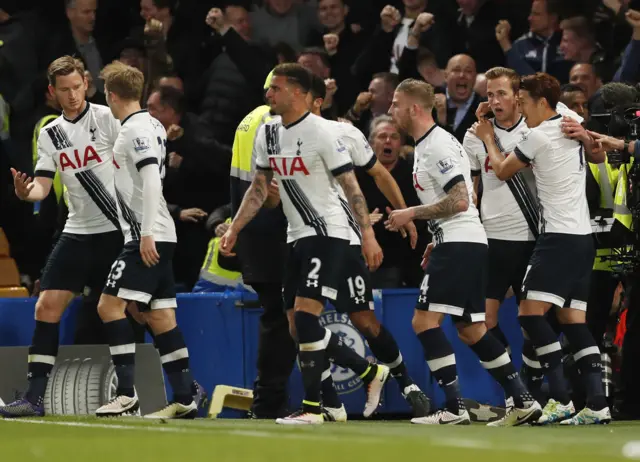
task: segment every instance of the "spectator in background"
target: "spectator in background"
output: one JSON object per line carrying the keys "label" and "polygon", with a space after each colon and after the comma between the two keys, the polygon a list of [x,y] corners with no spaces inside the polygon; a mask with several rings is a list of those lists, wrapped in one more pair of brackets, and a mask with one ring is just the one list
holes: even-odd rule
{"label": "spectator in background", "polygon": [[176,75],[166,75],[159,78],[158,85],[160,87],[172,87],[184,93],[184,84],[181,78]]}
{"label": "spectator in background", "polygon": [[265,0],[263,6],[255,8],[251,13],[251,20],[254,30],[254,40],[258,43],[274,46],[282,42],[289,44],[294,50],[298,51],[308,45],[313,34],[323,30],[318,20],[315,6],[309,3],[297,2],[293,0]]}
{"label": "spectator in background", "polygon": [[470,56],[462,54],[451,58],[445,71],[446,85],[445,94],[437,94],[435,98],[437,122],[455,136],[461,143],[468,128],[476,122],[475,112],[482,99],[474,90],[477,76],[475,61]]}
{"label": "spectator in background", "polygon": [[212,210],[229,202],[229,176],[231,156],[230,148],[221,144],[216,140],[208,126],[200,121],[195,114],[186,112],[184,94],[178,89],[171,87],[161,87],[150,95],[147,105],[150,114],[161,122],[167,131],[168,168],[164,184],[164,194],[176,224],[176,231],[178,239],[173,262],[176,280],[189,292],[197,280],[202,262],[206,253],[209,236],[202,222]]}
{"label": "spectator in background", "polygon": [[377,117],[388,113],[393,97],[394,92],[399,82],[397,75],[389,72],[383,72],[374,75],[370,83],[367,91],[359,94],[354,104],[344,117],[350,121],[368,137],[370,128],[371,121]]}
{"label": "spectator in background", "polygon": [[592,57],[600,48],[596,41],[592,26],[586,17],[576,16],[562,21],[560,25],[562,32],[562,36],[560,49],[565,59],[579,63],[589,63]]}
{"label": "spectator in background", "polygon": [[502,66],[505,60],[504,54],[495,38],[495,28],[504,12],[504,8],[499,8],[493,0],[456,0],[461,9],[457,22],[457,30],[450,32],[450,36],[454,42],[454,53],[466,53],[475,60],[478,71],[483,72],[494,66]]}
{"label": "spectator in background", "polygon": [[308,70],[313,74],[323,79],[326,86],[326,96],[322,108],[322,116],[330,120],[336,120],[340,114],[339,106],[336,102],[336,98],[340,91],[339,83],[335,79],[331,78],[331,66],[328,54],[321,48],[306,48],[299,55],[297,62]]}
{"label": "spectator in background", "polygon": [[196,85],[199,81],[200,76],[210,62],[209,56],[202,52],[202,31],[194,28],[187,20],[178,18],[176,14],[177,0],[140,0],[140,15],[145,21],[145,35],[149,35],[146,30],[153,19],[161,24],[161,29],[157,31],[153,28],[153,38],[160,41],[160,46],[164,46],[173,63],[173,69],[187,84],[187,86]]}
{"label": "spectator in background", "polygon": [[602,85],[602,81],[596,74],[596,70],[593,65],[585,63],[576,63],[571,69],[569,77],[569,82],[582,88],[587,98],[590,99]]}
{"label": "spectator in background", "polygon": [[564,103],[567,107],[575,112],[583,118],[585,122],[589,120],[589,115],[587,107],[588,99],[585,90],[580,86],[573,84],[564,84],[561,88],[560,102]]}
{"label": "spectator in background", "polygon": [[438,64],[435,55],[429,50],[425,48],[419,48],[417,53],[416,60],[417,69],[423,80],[430,84],[435,88],[443,87],[446,83],[445,70],[438,67]]}
{"label": "spectator in background", "polygon": [[[373,288],[397,288],[405,286],[416,287],[420,284],[422,273],[419,265],[422,252],[427,245],[425,232],[419,228],[419,241],[416,250],[412,250],[408,239],[403,239],[400,233],[387,231],[384,226],[384,219],[380,219],[374,226],[376,238],[383,250],[385,257],[380,268],[371,274]],[[413,185],[412,163],[400,157],[400,152],[405,140],[389,115],[380,115],[371,122],[369,141],[380,163],[391,173],[398,185],[406,202],[408,207],[420,204]],[[374,178],[358,168],[356,175],[370,211],[384,213],[391,205],[377,187]]]}
{"label": "spectator in background", "polygon": [[562,37],[562,32],[559,27],[559,17],[557,9],[557,0],[534,0],[531,7],[531,11],[528,19],[530,27],[529,32],[522,36],[512,44],[510,36],[511,26],[508,20],[501,20],[496,27],[496,38],[506,57],[508,67],[513,69],[522,76],[533,74],[537,72],[545,72],[552,75],[562,82],[567,82],[572,62],[565,59],[559,48]]}
{"label": "spectator in background", "polygon": [[355,99],[358,93],[358,86],[351,73],[351,67],[364,47],[365,35],[362,31],[354,32],[346,23],[349,7],[344,0],[318,0],[318,18],[324,30],[313,35],[310,40],[311,46],[324,48],[329,57],[329,63],[333,77],[338,84],[338,90],[334,98],[334,103],[337,107],[338,113],[342,114],[346,112]]}
{"label": "spectator in background", "polygon": [[203,79],[205,83],[203,93],[200,97],[200,110],[202,118],[209,126],[216,138],[225,144],[231,146],[236,128],[244,116],[254,108],[256,101],[261,101],[264,78],[275,64],[276,57],[272,50],[251,43],[255,29],[247,10],[239,4],[231,3],[223,10],[216,8],[211,9],[207,16],[206,22],[219,36],[221,45]]}

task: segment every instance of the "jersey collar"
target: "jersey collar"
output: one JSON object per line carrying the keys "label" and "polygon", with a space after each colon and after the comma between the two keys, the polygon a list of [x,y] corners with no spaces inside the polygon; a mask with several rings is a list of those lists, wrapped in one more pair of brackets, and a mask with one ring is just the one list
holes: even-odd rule
{"label": "jersey collar", "polygon": [[141,110],[134,112],[129,115],[124,119],[122,120],[121,125],[121,126],[125,124],[130,118],[137,114],[149,112],[148,111],[147,109],[141,109]]}
{"label": "jersey collar", "polygon": [[74,124],[78,122],[80,120],[87,114],[90,108],[90,104],[87,100],[86,104],[85,109],[78,115],[73,119],[68,118],[64,115],[64,111],[63,114],[62,112],[64,120],[70,123]]}
{"label": "jersey collar", "polygon": [[426,133],[417,140],[416,140],[415,144],[416,146],[426,139],[430,134],[438,125],[436,124],[434,124]]}
{"label": "jersey collar", "polygon": [[309,116],[310,112],[307,112],[297,120],[287,125],[282,124],[285,129],[289,129],[293,127],[301,122]]}
{"label": "jersey collar", "polygon": [[505,128],[499,125],[497,121],[494,118],[494,125],[501,130],[508,132],[511,132],[521,124],[525,116],[521,115],[517,122],[512,126],[508,128]]}

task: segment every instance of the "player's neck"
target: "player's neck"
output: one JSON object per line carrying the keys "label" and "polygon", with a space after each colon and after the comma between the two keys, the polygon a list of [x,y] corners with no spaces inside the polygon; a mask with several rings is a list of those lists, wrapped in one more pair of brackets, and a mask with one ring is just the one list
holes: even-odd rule
{"label": "player's neck", "polygon": [[65,118],[72,120],[76,119],[79,115],[83,113],[83,111],[86,109],[87,103],[86,99],[81,106],[77,111],[68,111],[64,109],[62,111]]}
{"label": "player's neck", "polygon": [[514,112],[511,117],[507,118],[509,119],[501,120],[495,119],[496,125],[504,129],[509,129],[513,127],[517,124],[521,117],[521,113],[517,112]]}
{"label": "player's neck", "polygon": [[413,121],[413,126],[411,131],[411,135],[415,141],[419,140],[436,125],[435,121],[430,117],[429,118],[419,119]]}
{"label": "player's neck", "polygon": [[309,112],[305,106],[304,108],[293,108],[286,112],[281,114],[281,119],[284,126],[287,127],[299,120]]}
{"label": "player's neck", "polygon": [[130,116],[130,115],[140,111],[141,107],[138,101],[132,101],[130,102],[124,103],[122,107],[118,111],[117,117],[121,122]]}

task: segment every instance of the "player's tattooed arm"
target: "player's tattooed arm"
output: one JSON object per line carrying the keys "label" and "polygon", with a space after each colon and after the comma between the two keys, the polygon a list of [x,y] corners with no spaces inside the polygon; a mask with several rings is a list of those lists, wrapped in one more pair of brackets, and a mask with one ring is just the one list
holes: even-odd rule
{"label": "player's tattooed arm", "polygon": [[273,172],[270,170],[264,170],[258,169],[256,172],[252,183],[246,192],[237,214],[232,223],[232,226],[237,233],[246,226],[255,216],[266,201],[268,193],[268,187],[273,177]]}
{"label": "player's tattooed arm", "polygon": [[336,177],[347,197],[348,202],[360,227],[363,231],[371,228],[367,203],[357,181],[356,177],[353,171],[349,171],[341,174]]}
{"label": "player's tattooed arm", "polygon": [[414,210],[415,219],[439,219],[449,217],[467,210],[469,206],[469,196],[465,181],[459,181],[450,189],[445,198],[435,204],[412,207]]}
{"label": "player's tattooed arm", "polygon": [[467,210],[469,206],[469,196],[465,181],[459,181],[449,189],[445,198],[434,204],[410,207],[406,209],[390,211],[388,220],[384,223],[387,230],[396,231],[412,219],[422,219],[426,220],[446,218]]}

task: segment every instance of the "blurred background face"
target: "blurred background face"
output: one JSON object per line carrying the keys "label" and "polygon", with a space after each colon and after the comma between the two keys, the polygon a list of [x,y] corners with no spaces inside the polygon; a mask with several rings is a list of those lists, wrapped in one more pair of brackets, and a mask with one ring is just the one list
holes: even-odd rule
{"label": "blurred background face", "polygon": [[70,74],[65,76],[57,76],[54,86],[49,86],[49,91],[56,99],[62,108],[66,113],[75,113],[80,111],[84,102],[88,84],[84,76],[75,71]]}
{"label": "blurred background face", "polygon": [[370,83],[368,90],[372,95],[371,110],[374,114],[382,114],[387,112],[394,96],[394,89],[389,86],[382,78],[375,78]]}
{"label": "blurred background face", "polygon": [[487,94],[488,102],[495,117],[498,122],[508,121],[513,120],[514,115],[517,111],[517,99],[512,87],[510,79],[504,76],[496,79],[487,80]]}
{"label": "blurred background face", "polygon": [[248,12],[245,8],[237,6],[230,6],[225,9],[225,17],[230,26],[246,41],[250,41],[252,31]]}
{"label": "blurred background face", "polygon": [[316,115],[320,115],[322,106],[325,101],[321,98],[315,98],[311,91],[305,96],[305,101],[307,105],[308,110],[312,113]]}
{"label": "blurred background face", "polygon": [[384,165],[394,164],[398,159],[402,143],[401,136],[396,126],[387,122],[378,124],[372,137],[372,147],[379,161]]}
{"label": "blurred background face", "polygon": [[412,122],[410,114],[411,105],[409,99],[404,93],[395,91],[389,112],[397,126],[402,130],[410,134],[412,130]]}
{"label": "blurred background face", "polygon": [[329,78],[330,73],[330,69],[326,67],[321,58],[314,54],[303,54],[299,56],[297,61],[298,63],[313,74],[323,79]]}
{"label": "blurred background face", "polygon": [[75,0],[71,5],[71,7],[66,9],[67,16],[73,28],[88,34],[92,33],[94,29],[96,16],[97,0]]}
{"label": "blurred background face", "polygon": [[580,38],[576,35],[574,31],[570,30],[564,30],[562,36],[560,47],[561,52],[566,60],[577,61],[579,57],[581,46],[581,42]]}
{"label": "blurred background face", "polygon": [[344,23],[346,15],[348,14],[348,8],[344,5],[342,0],[320,0],[318,3],[318,14],[319,20],[324,27],[331,30],[340,27]]}
{"label": "blurred background face", "polygon": [[147,103],[147,109],[150,115],[160,121],[166,129],[172,124],[175,116],[175,112],[171,108],[166,106],[161,103],[159,93],[154,91],[149,97]]}
{"label": "blurred background face", "polygon": [[119,60],[124,63],[137,69],[144,72],[144,68],[145,58],[143,53],[141,50],[134,48],[125,48],[120,54]]}
{"label": "blurred background face", "polygon": [[184,85],[182,79],[179,77],[175,76],[167,77],[167,76],[161,78],[158,83],[159,86],[163,86],[172,87],[182,91],[184,91]]}
{"label": "blurred background face", "polygon": [[477,75],[475,63],[473,59],[466,55],[459,55],[451,58],[445,71],[447,85],[449,96],[454,102],[461,103],[466,101],[471,97],[476,80]]}
{"label": "blurred background face", "polygon": [[599,86],[599,80],[592,65],[588,64],[575,64],[570,72],[570,83],[577,85],[584,90],[587,98],[589,98],[595,93]]}
{"label": "blurred background face", "polygon": [[290,109],[294,95],[294,90],[293,85],[290,84],[284,76],[273,76],[270,87],[266,94],[266,97],[272,111],[276,114],[280,115]]}
{"label": "blurred background face", "polygon": [[547,11],[546,0],[533,0],[532,7],[528,19],[530,27],[530,31],[537,34],[541,34],[555,27],[556,17],[548,14]]}
{"label": "blurred background face", "polygon": [[145,21],[149,21],[151,19],[157,19],[158,15],[158,9],[153,2],[153,0],[140,0],[140,15]]}
{"label": "blurred background face", "polygon": [[425,7],[427,3],[427,0],[403,0],[403,4],[405,8],[412,9],[419,9]]}
{"label": "blurred background face", "polygon": [[293,5],[293,0],[267,0],[267,3],[270,9],[275,13],[279,15],[284,15],[288,13],[291,9]]}
{"label": "blurred background face", "polygon": [[561,96],[560,101],[564,103],[567,107],[575,112],[586,120],[588,119],[587,99],[584,92],[578,91],[572,92],[564,92]]}

